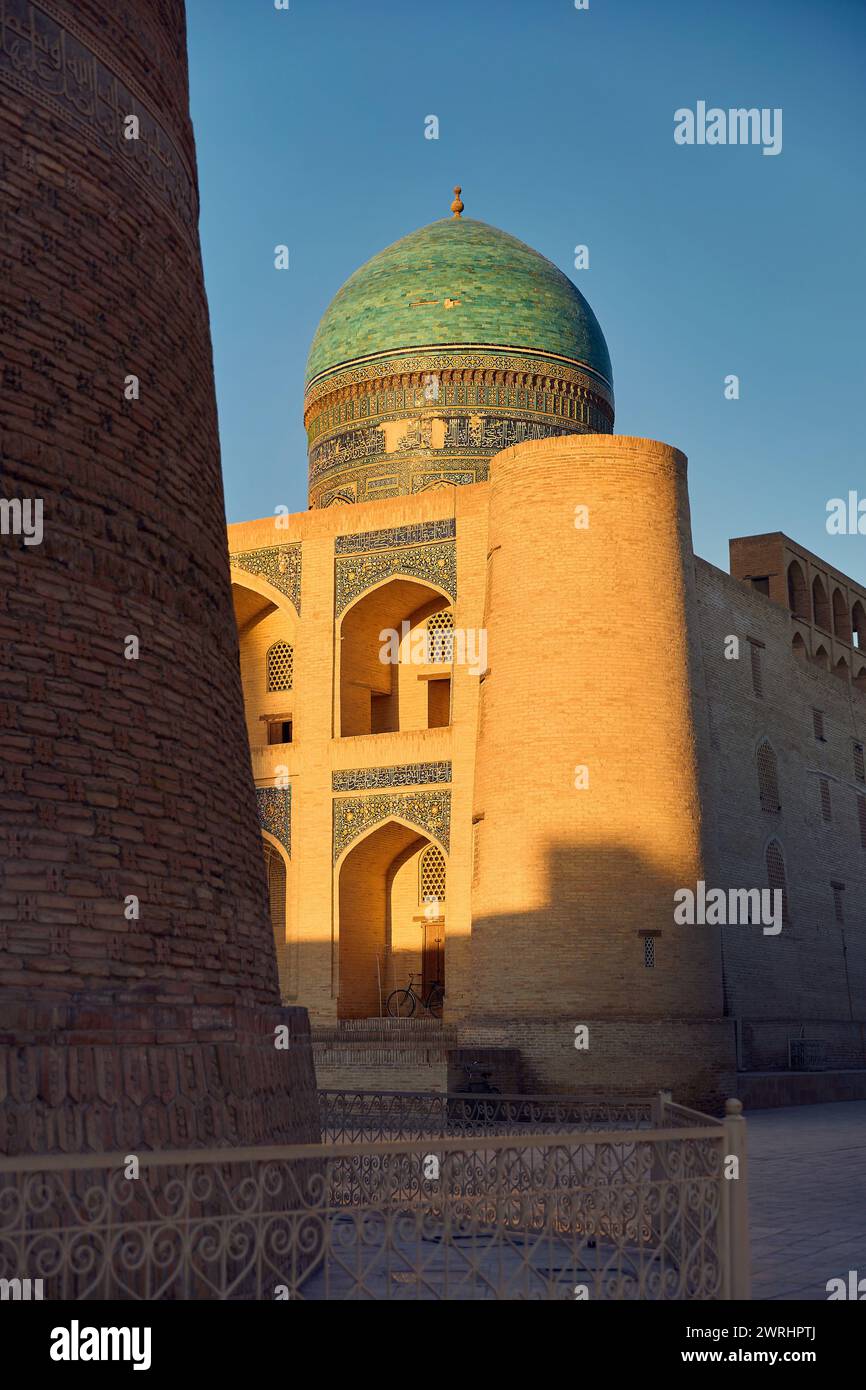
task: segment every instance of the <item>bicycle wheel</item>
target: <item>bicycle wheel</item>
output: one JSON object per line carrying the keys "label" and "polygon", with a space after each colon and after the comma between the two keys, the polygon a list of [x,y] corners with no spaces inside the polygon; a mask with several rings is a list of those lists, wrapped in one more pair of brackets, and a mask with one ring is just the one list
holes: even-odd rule
{"label": "bicycle wheel", "polygon": [[416,1001],[412,991],[405,989],[399,989],[392,992],[387,998],[386,1008],[390,1017],[409,1017],[414,1013]]}
{"label": "bicycle wheel", "polygon": [[427,1003],[427,1009],[435,1018],[441,1018],[443,1010],[444,996],[444,991],[441,986],[434,986],[430,992]]}

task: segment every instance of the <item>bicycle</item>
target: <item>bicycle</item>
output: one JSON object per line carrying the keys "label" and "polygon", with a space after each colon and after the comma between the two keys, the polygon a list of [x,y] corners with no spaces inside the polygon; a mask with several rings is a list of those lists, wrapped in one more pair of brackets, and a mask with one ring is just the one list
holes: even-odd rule
{"label": "bicycle", "polygon": [[442,1014],[444,995],[444,988],[439,981],[432,981],[425,999],[415,993],[413,983],[418,977],[414,974],[410,974],[408,988],[393,990],[386,1000],[387,1013],[392,1017],[409,1017],[413,1015],[418,1004],[433,1016],[439,1018]]}

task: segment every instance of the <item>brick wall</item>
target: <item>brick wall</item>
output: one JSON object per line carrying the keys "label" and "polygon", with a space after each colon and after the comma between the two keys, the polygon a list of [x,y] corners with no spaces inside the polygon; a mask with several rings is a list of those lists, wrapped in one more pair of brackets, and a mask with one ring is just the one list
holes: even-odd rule
{"label": "brick wall", "polygon": [[[857,801],[866,791],[855,772],[854,744],[866,740],[866,698],[846,680],[792,655],[792,637],[798,626],[787,609],[786,587],[777,585],[778,602],[702,561],[695,562],[708,720],[708,740],[702,747],[704,798],[712,816],[711,871],[716,887],[767,887],[766,845],[776,838],[784,853],[791,920],[778,936],[764,935],[758,928],[729,927],[722,932],[726,1009],[742,1026],[742,1065],[748,1069],[787,1067],[787,1039],[802,1036],[824,1040],[827,1066],[866,1066],[866,914],[866,851],[861,840]],[[756,748],[766,738],[778,759],[779,811],[760,808]],[[782,571],[778,547],[750,546],[749,572]],[[837,922],[832,883],[843,883],[843,923]],[[725,660],[725,638],[739,637],[740,660]],[[753,680],[750,637],[758,652],[760,694]],[[822,711],[825,741],[815,738],[813,708]],[[831,821],[823,819],[821,780],[829,789]]]}
{"label": "brick wall", "polygon": [[[42,42],[66,61],[63,92],[43,61],[0,68],[0,167],[4,260],[2,470],[5,498],[43,500],[44,540],[30,547],[16,534],[0,537],[0,723],[5,744],[0,812],[0,1036],[17,1051],[0,1114],[0,1151],[117,1143],[115,1096],[130,1095],[126,1068],[156,1077],[156,1094],[179,1113],[189,1142],[299,1134],[287,1092],[288,1066],[275,1052],[260,1011],[277,1003],[276,972],[246,740],[228,576],[209,328],[199,249],[194,145],[187,107],[184,13],[180,0],[129,0],[122,18],[95,0],[30,7],[22,0],[9,0],[3,17],[37,23]],[[202,1045],[187,1051],[195,1102],[184,1104],[181,1048],[195,1039]],[[123,139],[125,116],[132,110],[141,122],[138,142]],[[96,111],[87,84],[94,73],[107,97]],[[124,658],[129,635],[139,639],[138,660]],[[124,395],[129,375],[139,378],[139,399]],[[140,900],[137,920],[123,911],[130,894]],[[166,1142],[167,1124],[160,1123],[148,1142]]]}

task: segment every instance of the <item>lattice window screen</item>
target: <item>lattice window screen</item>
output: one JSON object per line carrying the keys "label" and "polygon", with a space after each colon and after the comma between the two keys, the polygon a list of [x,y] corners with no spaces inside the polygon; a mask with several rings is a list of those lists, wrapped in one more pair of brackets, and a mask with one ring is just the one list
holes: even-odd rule
{"label": "lattice window screen", "polygon": [[750,655],[753,692],[759,698],[763,697],[763,684],[761,658],[761,648],[755,643],[750,641]]}
{"label": "lattice window screen", "polygon": [[820,793],[822,818],[825,823],[832,823],[832,805],[830,783],[826,778],[820,778]]}
{"label": "lattice window screen", "polygon": [[419,896],[421,904],[436,903],[444,903],[446,894],[446,868],[445,857],[439,846],[431,845],[421,854],[419,869]]}
{"label": "lattice window screen", "polygon": [[766,850],[766,865],[770,890],[780,890],[782,894],[782,917],[784,925],[789,923],[788,896],[785,863],[781,847],[776,841],[771,841]]}
{"label": "lattice window screen", "polygon": [[759,785],[760,801],[762,810],[770,812],[776,812],[780,810],[777,761],[776,756],[770,744],[765,740],[759,745],[756,756]]}
{"label": "lattice window screen", "polygon": [[866,851],[866,797],[862,796],[858,796],[857,800],[858,808],[858,815],[861,847]]}
{"label": "lattice window screen", "polygon": [[651,936],[644,936],[644,962],[645,968],[654,968],[655,964],[655,938]]}
{"label": "lattice window screen", "polygon": [[271,646],[267,653],[267,688],[269,692],[291,690],[293,682],[293,646],[283,641],[278,641]]}
{"label": "lattice window screen", "polygon": [[433,614],[428,619],[426,624],[427,636],[427,655],[429,663],[451,663],[453,659],[453,640],[454,620],[452,611],[446,609]]}
{"label": "lattice window screen", "polygon": [[813,728],[815,740],[825,741],[824,718],[823,711],[814,707],[812,711],[813,719]]}
{"label": "lattice window screen", "polygon": [[866,760],[864,760],[864,746],[859,743],[854,743],[854,770],[856,779],[861,782],[866,782]]}

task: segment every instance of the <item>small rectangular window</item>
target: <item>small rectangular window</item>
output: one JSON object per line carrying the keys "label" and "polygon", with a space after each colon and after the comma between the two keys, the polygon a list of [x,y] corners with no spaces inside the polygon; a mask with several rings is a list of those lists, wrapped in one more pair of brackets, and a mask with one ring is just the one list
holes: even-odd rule
{"label": "small rectangular window", "polygon": [[645,968],[654,968],[655,964],[655,938],[649,935],[644,937],[644,964]]}
{"label": "small rectangular window", "polygon": [[288,743],[292,743],[292,721],[274,721],[268,723],[268,744],[272,745]]}
{"label": "small rectangular window", "polygon": [[753,588],[757,591],[769,597],[770,591],[770,585],[769,576],[762,576],[760,577],[752,577],[751,582]]}
{"label": "small rectangular window", "polygon": [[866,782],[866,761],[864,761],[864,748],[863,744],[854,742],[854,768],[855,778],[861,782]]}
{"label": "small rectangular window", "polygon": [[824,723],[824,714],[822,710],[813,707],[812,711],[814,736],[817,741],[826,741]]}
{"label": "small rectangular window", "polygon": [[427,682],[428,708],[428,728],[446,727],[450,723],[451,683],[449,679],[435,679]]}
{"label": "small rectangular window", "polygon": [[866,851],[866,796],[858,795],[857,799],[859,828],[861,847]]}
{"label": "small rectangular window", "polygon": [[371,692],[370,700],[371,706],[371,720],[370,733],[393,732],[394,724],[393,699],[391,693],[387,694]]}
{"label": "small rectangular window", "polygon": [[825,823],[832,823],[832,806],[830,784],[827,778],[820,778],[820,794],[822,818]]}
{"label": "small rectangular window", "polygon": [[763,681],[761,657],[761,648],[756,642],[749,641],[750,651],[751,672],[753,691],[754,695],[759,698],[763,698]]}
{"label": "small rectangular window", "polygon": [[831,885],[833,893],[835,918],[837,923],[844,924],[844,911],[843,904],[844,884],[833,882]]}

